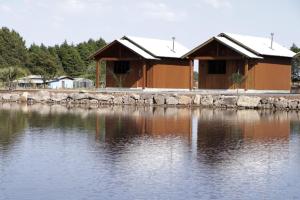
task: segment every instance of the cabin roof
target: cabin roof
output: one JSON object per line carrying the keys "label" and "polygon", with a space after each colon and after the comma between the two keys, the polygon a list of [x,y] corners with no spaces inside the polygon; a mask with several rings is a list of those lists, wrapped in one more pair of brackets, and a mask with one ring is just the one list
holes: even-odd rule
{"label": "cabin roof", "polygon": [[174,40],[174,51],[173,48],[173,41],[171,40],[166,40],[147,38],[128,36],[124,36],[121,40],[126,40],[130,42],[138,47],[151,54],[152,56],[157,57],[158,57],[179,58],[185,54],[190,50],[178,42]]}
{"label": "cabin roof", "polygon": [[130,41],[122,39],[120,39],[116,40],[123,45],[130,49],[141,56],[146,59],[157,59],[139,47],[130,42]]}
{"label": "cabin roof", "polygon": [[213,37],[195,48],[191,51],[184,55],[183,58],[188,56],[200,49],[213,41],[217,41],[232,49],[237,52],[249,58],[262,59],[262,57],[258,56],[257,55],[242,47],[238,45],[226,38],[218,36],[214,37]]}
{"label": "cabin roof", "polygon": [[252,36],[236,34],[228,33],[222,33],[218,36],[227,38],[237,44],[257,54],[262,55],[273,56],[288,57],[292,57],[296,54],[284,46],[283,46],[274,41],[271,49],[271,39],[269,38]]}
{"label": "cabin roof", "polygon": [[171,40],[163,40],[147,38],[128,36],[124,36],[120,39],[115,40],[101,49],[96,52],[92,55],[89,57],[95,57],[99,54],[107,49],[116,43],[119,43],[128,48],[142,57],[146,59],[149,59],[158,60],[161,58],[181,58],[184,54],[188,52],[189,50],[181,44],[175,41],[174,44],[174,51],[173,48],[173,41]]}
{"label": "cabin roof", "polygon": [[265,56],[272,56],[287,57],[292,58],[295,54],[295,53],[277,43],[273,41],[273,45],[271,49],[271,39],[269,38],[258,37],[235,34],[227,33],[222,33],[217,36],[216,36],[201,44],[183,56],[182,58],[188,57],[189,56],[193,53],[199,49],[200,49],[211,42],[215,40],[223,44],[241,54],[249,58],[262,59],[264,55]]}
{"label": "cabin roof", "polygon": [[57,82],[61,80],[67,79],[71,80],[75,80],[71,77],[67,76],[61,76],[57,77],[51,80],[47,81],[48,83]]}

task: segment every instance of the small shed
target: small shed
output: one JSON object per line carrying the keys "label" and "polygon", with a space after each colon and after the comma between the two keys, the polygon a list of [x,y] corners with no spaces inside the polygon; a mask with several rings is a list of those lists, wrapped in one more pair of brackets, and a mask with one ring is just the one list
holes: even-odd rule
{"label": "small shed", "polygon": [[222,33],[217,36],[213,37],[195,48],[183,56],[182,58],[187,58],[191,60],[199,60],[199,80],[198,89],[230,89],[236,87],[231,78],[233,74],[241,74],[243,77],[243,83],[239,86],[241,89],[268,90],[279,90],[290,91],[291,87],[291,61],[295,53],[277,43],[271,38],[266,38],[227,33]]}
{"label": "small shed", "polygon": [[62,76],[58,77],[53,79],[54,80],[47,81],[48,85],[48,88],[55,89],[69,89],[73,88],[73,81],[74,79],[68,76]]}
{"label": "small shed", "polygon": [[125,36],[120,39],[115,40],[92,55],[91,57],[95,59],[97,64],[96,69],[96,87],[99,87],[99,63],[104,61],[106,64],[106,87],[138,88],[167,88],[190,89],[192,88],[193,76],[193,65],[191,65],[188,59],[181,59],[181,57],[189,51],[186,47],[175,41],[175,37],[173,40],[164,40],[136,37],[129,37]]}
{"label": "small shed", "polygon": [[94,82],[92,80],[84,78],[74,78],[74,80],[73,84],[74,88],[93,88],[94,86]]}
{"label": "small shed", "polygon": [[42,87],[44,83],[43,79],[41,75],[31,75],[24,77],[13,81],[13,83],[17,85],[19,87],[25,88],[29,88]]}

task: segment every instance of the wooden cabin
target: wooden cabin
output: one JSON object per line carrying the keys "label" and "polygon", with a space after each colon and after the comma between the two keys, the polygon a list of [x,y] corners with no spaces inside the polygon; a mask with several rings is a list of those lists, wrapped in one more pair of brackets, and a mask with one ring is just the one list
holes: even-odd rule
{"label": "wooden cabin", "polygon": [[[291,87],[291,60],[295,53],[273,41],[273,39],[249,36],[234,34],[222,33],[217,36],[210,39],[192,50],[183,56],[182,58],[187,58],[191,60],[199,60],[199,78],[198,89],[234,89],[238,88],[248,90],[277,90],[290,91]],[[243,83],[237,84],[233,82],[233,74],[240,76]]]}
{"label": "wooden cabin", "polygon": [[96,69],[96,87],[99,88],[99,63],[106,62],[106,87],[140,88],[165,88],[188,89],[192,88],[193,74],[193,68],[188,59],[182,59],[181,57],[189,51],[188,49],[174,40],[160,40],[154,39],[124,36],[123,38],[112,42],[92,55],[97,64]]}

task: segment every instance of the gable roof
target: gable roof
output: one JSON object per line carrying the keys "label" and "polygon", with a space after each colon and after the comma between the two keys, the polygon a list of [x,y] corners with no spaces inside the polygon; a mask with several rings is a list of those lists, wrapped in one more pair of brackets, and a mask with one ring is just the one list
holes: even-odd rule
{"label": "gable roof", "polygon": [[141,56],[146,59],[157,59],[145,51],[134,44],[127,40],[121,39],[117,40],[117,41],[133,51]]}
{"label": "gable roof", "polygon": [[228,33],[222,33],[218,35],[227,38],[241,46],[257,54],[262,55],[272,56],[287,57],[292,57],[296,54],[295,53],[279,44],[274,41],[271,49],[271,39],[269,38],[259,37],[244,35]]}
{"label": "gable roof", "polygon": [[173,48],[173,41],[171,40],[164,40],[147,38],[137,37],[128,36],[124,36],[121,40],[126,40],[132,43],[142,49],[146,51],[155,57],[162,57],[175,58],[179,58],[181,57],[189,51],[189,49],[184,46],[176,41],[174,41],[174,51]]}
{"label": "gable roof", "polygon": [[155,60],[162,58],[181,58],[182,56],[183,55],[189,51],[189,49],[188,49],[179,43],[175,41],[174,44],[174,52],[172,49],[173,41],[169,40],[163,40],[147,38],[137,37],[125,36],[120,39],[115,40],[101,49],[96,52],[92,55],[89,57],[91,58],[95,57],[100,53],[104,51],[114,44],[119,43],[126,47],[137,54],[146,59],[157,59]]}
{"label": "gable roof", "polygon": [[271,50],[270,46],[271,44],[271,39],[267,38],[258,37],[241,35],[228,33],[222,33],[212,38],[198,46],[191,51],[184,55],[182,58],[188,57],[189,56],[196,51],[206,45],[215,40],[223,44],[228,47],[244,56],[249,57],[247,58],[262,59],[264,55],[265,56],[272,56],[287,57],[292,58],[295,54],[295,53],[273,41],[273,45]]}
{"label": "gable roof", "polygon": [[217,41],[221,43],[230,48],[238,53],[239,53],[249,58],[262,59],[262,57],[258,56],[255,54],[242,47],[238,45],[226,38],[218,36],[216,36],[203,43],[195,48],[191,51],[184,55],[183,58],[187,57],[196,51],[200,49],[213,41]]}

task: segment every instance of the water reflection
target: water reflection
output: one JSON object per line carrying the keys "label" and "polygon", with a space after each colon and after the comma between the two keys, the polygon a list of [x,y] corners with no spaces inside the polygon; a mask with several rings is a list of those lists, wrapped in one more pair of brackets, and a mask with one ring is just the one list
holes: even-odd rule
{"label": "water reflection", "polygon": [[[299,121],[300,113],[247,110],[225,110],[147,107],[103,107],[99,109],[74,108],[70,109],[60,106],[34,105],[30,106],[4,103],[0,105],[0,199],[138,199],[193,199],[286,199],[299,198],[300,176],[299,172],[300,160],[300,125]],[[45,197],[50,188],[53,192]]]}

